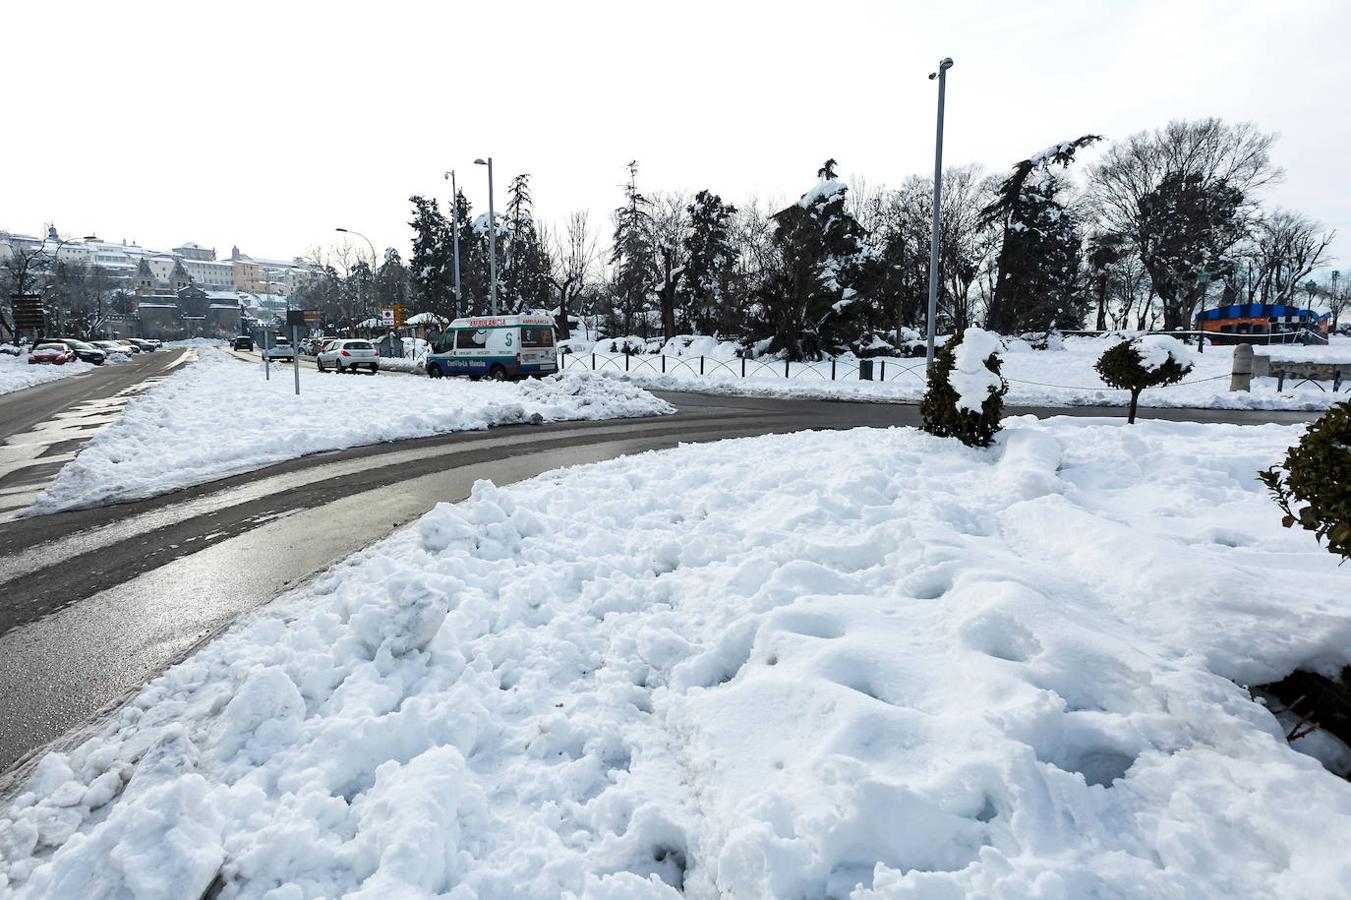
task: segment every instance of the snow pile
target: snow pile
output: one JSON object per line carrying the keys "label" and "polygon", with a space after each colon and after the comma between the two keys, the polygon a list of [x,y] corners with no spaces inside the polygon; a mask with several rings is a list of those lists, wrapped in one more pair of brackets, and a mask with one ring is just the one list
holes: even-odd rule
{"label": "snow pile", "polygon": [[987,358],[1003,349],[998,335],[973,326],[964,331],[962,340],[953,353],[954,365],[948,377],[949,383],[958,394],[956,405],[959,409],[979,414],[989,394],[998,392],[1003,383],[999,375],[989,369],[986,364]]}
{"label": "snow pile", "polygon": [[987,451],[906,429],[802,434],[697,445],[553,473],[504,491],[482,482],[464,505],[444,506],[249,619],[152,683],[82,746],[46,756],[0,818],[0,883],[18,898],[85,896],[195,897],[219,875],[225,897],[658,898],[1236,896],[1340,897],[1351,880],[1351,785],[1285,743],[1278,721],[1243,689],[1309,663],[1329,671],[1351,660],[1350,573],[1302,532],[1284,530],[1255,475],[1300,434],[1298,428],[1015,419]]}
{"label": "snow pile", "polygon": [[29,364],[27,360],[29,348],[25,347],[20,355],[0,354],[0,395],[71,376],[91,371],[94,365],[80,361],[72,361],[61,365],[41,364]]}
{"label": "snow pile", "polygon": [[1146,335],[1134,340],[1144,368],[1152,373],[1168,362],[1170,358],[1180,365],[1184,366],[1193,361],[1193,356],[1185,345],[1178,338],[1166,335]]}
{"label": "snow pile", "polygon": [[326,450],[517,423],[604,419],[666,414],[675,409],[636,386],[577,373],[517,383],[471,382],[466,379],[418,379],[396,376],[336,375],[301,369],[301,396],[295,397],[291,366],[274,367],[271,380],[265,381],[260,364],[245,363],[213,350],[128,402],[121,419],[94,437],[37,498],[30,512],[44,513],[154,495]]}
{"label": "snow pile", "polygon": [[[602,339],[595,347],[596,370],[611,377],[621,377],[648,389],[697,391],[729,395],[918,402],[926,388],[924,359],[901,356],[872,356],[874,381],[859,381],[859,359],[846,353],[835,360],[833,381],[831,359],[788,364],[789,378],[784,379],[785,362],[771,357],[747,360],[743,379],[741,361],[735,358],[706,365],[704,374],[686,358],[675,360],[668,354],[664,374],[658,356],[638,355],[625,360],[619,353],[607,352],[612,341]],[[1002,373],[1010,387],[1004,403],[1015,406],[1126,406],[1130,394],[1104,384],[1093,367],[1104,352],[1130,334],[1090,338],[1071,336],[1051,344],[1062,349],[1035,350],[1021,338],[1003,338]],[[1204,354],[1189,354],[1193,369],[1180,384],[1145,390],[1140,399],[1141,408],[1207,408],[1323,411],[1339,401],[1328,384],[1295,384],[1288,380],[1284,391],[1278,392],[1276,377],[1254,377],[1250,392],[1229,392],[1233,347],[1207,345]],[[1282,359],[1351,359],[1351,342],[1330,348],[1257,346],[1256,353],[1270,352]],[[589,352],[561,356],[566,371],[591,370],[593,357]],[[1165,342],[1177,339],[1162,335]]]}

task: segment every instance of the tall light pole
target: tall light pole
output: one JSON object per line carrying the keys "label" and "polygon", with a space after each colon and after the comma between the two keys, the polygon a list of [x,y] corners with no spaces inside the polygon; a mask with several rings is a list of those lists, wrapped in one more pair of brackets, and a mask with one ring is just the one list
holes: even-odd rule
{"label": "tall light pole", "polygon": [[453,231],[454,283],[455,299],[455,310],[458,315],[461,309],[460,244],[458,226],[458,192],[456,184],[456,177],[453,169],[444,174],[452,182],[451,212]]}
{"label": "tall light pole", "polygon": [[[370,273],[373,280],[376,263],[376,255],[373,243],[365,235],[346,228],[339,227],[334,230],[343,233],[356,235],[366,241],[371,252],[372,261]],[[368,303],[370,298],[368,297]]]}
{"label": "tall light pole", "polygon": [[933,202],[928,302],[926,358],[926,367],[933,364],[934,354],[939,268],[939,244],[941,201],[942,150],[943,136],[946,71],[954,65],[952,58],[942,58],[937,72],[929,74],[929,80],[938,79],[938,97]]}
{"label": "tall light pole", "polygon": [[486,165],[488,170],[489,202],[489,238],[490,260],[490,314],[495,316],[497,312],[497,283],[495,250],[496,230],[493,190],[492,157],[485,159],[475,159],[475,164]]}

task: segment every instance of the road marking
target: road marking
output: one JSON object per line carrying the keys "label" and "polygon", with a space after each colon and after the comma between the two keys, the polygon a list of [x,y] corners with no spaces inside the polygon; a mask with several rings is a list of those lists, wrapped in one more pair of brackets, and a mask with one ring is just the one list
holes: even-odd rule
{"label": "road marking", "polygon": [[48,420],[38,423],[28,431],[12,435],[0,444],[0,524],[19,519],[65,464],[76,458],[80,448],[94,436],[119,420],[126,405],[131,399],[161,381],[181,365],[197,356],[195,350],[189,349],[165,369],[111,396],[82,401],[53,414]]}

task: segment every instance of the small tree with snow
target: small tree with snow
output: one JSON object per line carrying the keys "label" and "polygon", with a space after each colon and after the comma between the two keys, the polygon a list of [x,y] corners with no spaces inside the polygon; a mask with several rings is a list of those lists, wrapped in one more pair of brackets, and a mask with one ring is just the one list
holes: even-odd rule
{"label": "small tree with snow", "polygon": [[989,446],[1000,429],[1003,400],[1008,386],[1000,374],[1000,340],[996,334],[972,327],[958,333],[939,350],[930,369],[928,387],[920,405],[923,430],[941,437],[956,437],[968,446],[979,447]]}
{"label": "small tree with snow", "polygon": [[1320,544],[1326,538],[1328,551],[1351,560],[1351,402],[1344,402],[1331,409],[1311,425],[1297,444],[1289,450],[1282,468],[1273,467],[1258,474],[1284,513],[1283,525],[1288,528],[1298,524],[1303,528],[1314,532]]}
{"label": "small tree with snow", "polygon": [[1130,391],[1128,422],[1134,424],[1140,393],[1146,388],[1167,386],[1181,381],[1192,369],[1191,363],[1185,362],[1185,351],[1175,338],[1158,336],[1152,338],[1122,341],[1105,352],[1094,366],[1104,382],[1112,387]]}

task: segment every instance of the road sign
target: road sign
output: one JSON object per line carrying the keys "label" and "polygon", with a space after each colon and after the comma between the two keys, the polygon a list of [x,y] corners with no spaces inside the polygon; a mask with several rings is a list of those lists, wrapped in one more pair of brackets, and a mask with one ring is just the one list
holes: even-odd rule
{"label": "road sign", "polygon": [[405,307],[396,303],[392,308],[394,313],[394,324],[396,328],[401,328],[404,326],[407,316]]}
{"label": "road sign", "polygon": [[35,330],[39,332],[44,332],[46,328],[45,311],[42,305],[40,296],[35,294],[12,295],[11,299],[16,328],[20,330]]}
{"label": "road sign", "polygon": [[287,310],[287,316],[286,321],[289,328],[303,328],[306,324],[306,316],[303,310]]}
{"label": "road sign", "polygon": [[319,310],[310,309],[304,311],[304,320],[305,324],[313,327],[321,325],[321,314]]}
{"label": "road sign", "polygon": [[389,307],[381,308],[381,320],[387,325],[393,325],[395,321],[395,310]]}

